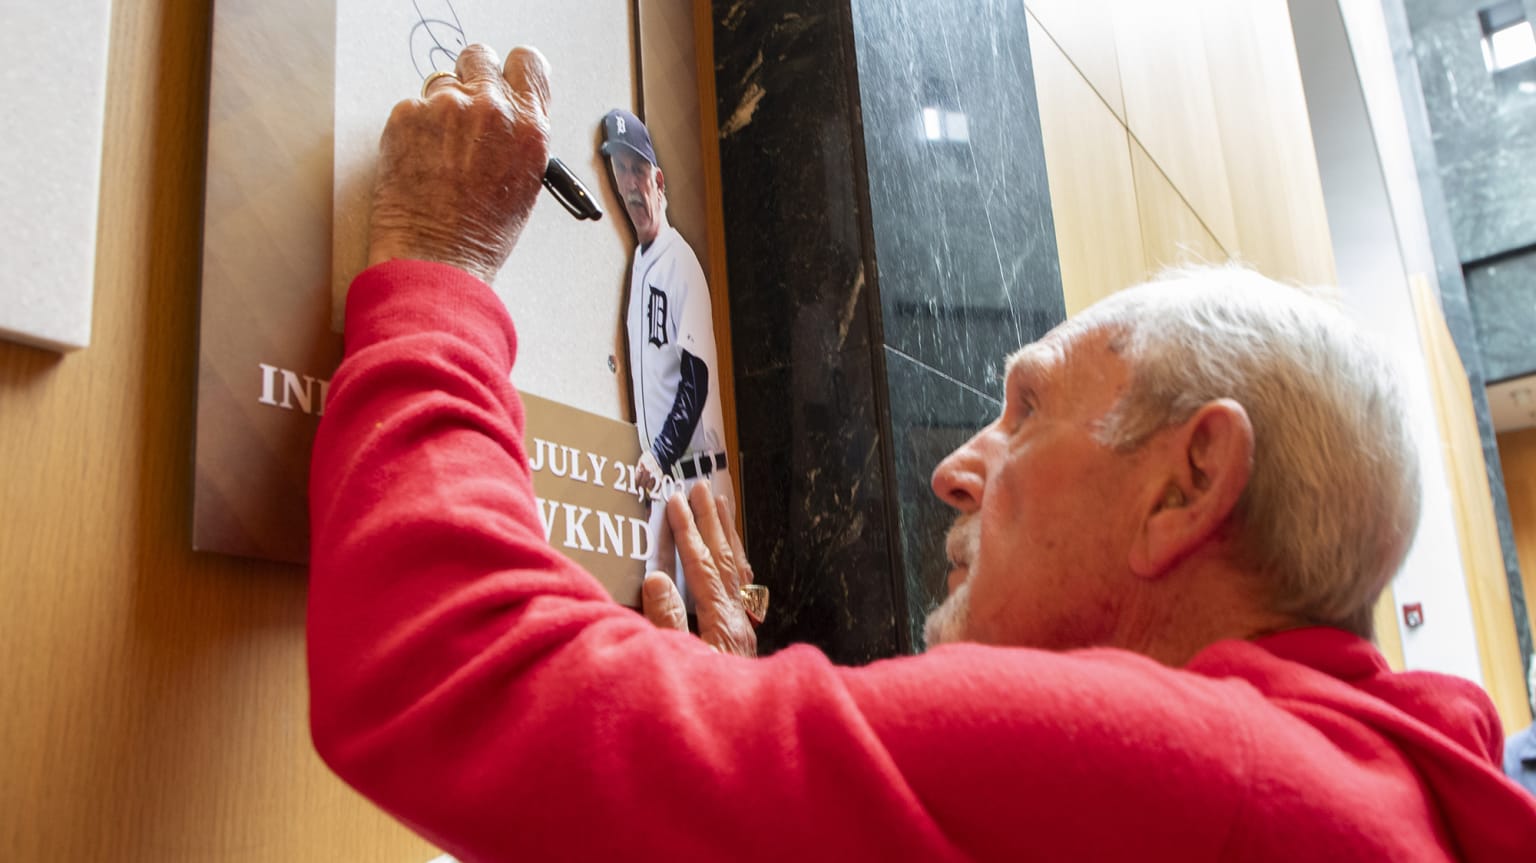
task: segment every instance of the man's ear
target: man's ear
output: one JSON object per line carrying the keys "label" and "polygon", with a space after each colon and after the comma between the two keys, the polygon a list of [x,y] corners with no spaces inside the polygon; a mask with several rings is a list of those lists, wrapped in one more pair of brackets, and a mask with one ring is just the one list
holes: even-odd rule
{"label": "man's ear", "polygon": [[665,178],[663,172],[659,167],[654,167],[654,178],[658,191],[665,194],[666,190]]}
{"label": "man's ear", "polygon": [[1254,442],[1252,426],[1245,409],[1232,399],[1220,399],[1205,404],[1185,422],[1164,432],[1170,438],[1149,442],[1150,456],[1163,462],[1151,475],[1161,479],[1145,490],[1142,515],[1131,551],[1131,568],[1139,577],[1157,578],[1218,534],[1235,508],[1251,477]]}

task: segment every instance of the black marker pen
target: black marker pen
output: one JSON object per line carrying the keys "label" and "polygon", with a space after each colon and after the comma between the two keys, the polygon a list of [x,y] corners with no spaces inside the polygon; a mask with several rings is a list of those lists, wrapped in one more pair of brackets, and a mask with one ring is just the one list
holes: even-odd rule
{"label": "black marker pen", "polygon": [[581,220],[601,220],[603,212],[587,189],[562,161],[557,158],[550,158],[543,179],[543,184],[574,218]]}

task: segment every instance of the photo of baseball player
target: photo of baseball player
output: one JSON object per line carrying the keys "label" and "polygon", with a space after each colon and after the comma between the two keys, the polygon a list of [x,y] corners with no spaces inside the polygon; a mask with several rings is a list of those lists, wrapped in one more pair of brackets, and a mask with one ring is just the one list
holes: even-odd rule
{"label": "photo of baseball player", "polygon": [[642,453],[636,472],[640,485],[658,490],[649,521],[653,554],[647,562],[647,570],[671,573],[681,592],[687,596],[665,512],[665,501],[675,489],[686,490],[703,478],[734,507],[734,491],[728,470],[709,286],[693,249],[667,219],[666,182],[646,126],[630,111],[615,108],[603,118],[602,154],[608,157],[612,179],[636,236],[626,313],[627,350],[636,427]]}

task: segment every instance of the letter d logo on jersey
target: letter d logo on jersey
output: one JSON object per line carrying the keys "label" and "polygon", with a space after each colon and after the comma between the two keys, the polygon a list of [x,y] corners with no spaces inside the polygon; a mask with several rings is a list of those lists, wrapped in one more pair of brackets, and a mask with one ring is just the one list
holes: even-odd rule
{"label": "letter d logo on jersey", "polygon": [[648,286],[649,290],[649,295],[646,313],[647,317],[647,324],[648,342],[657,347],[663,347],[668,343],[667,324],[667,312],[668,298],[666,294],[657,288]]}

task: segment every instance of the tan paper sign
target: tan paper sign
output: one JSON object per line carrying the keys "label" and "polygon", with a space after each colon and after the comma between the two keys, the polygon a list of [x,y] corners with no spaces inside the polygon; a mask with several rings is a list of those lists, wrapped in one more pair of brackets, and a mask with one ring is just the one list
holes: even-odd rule
{"label": "tan paper sign", "polygon": [[594,575],[618,602],[638,608],[640,586],[654,539],[647,531],[649,500],[636,485],[635,466],[640,451],[633,426],[523,392],[526,414],[525,443],[542,521],[550,544]]}

